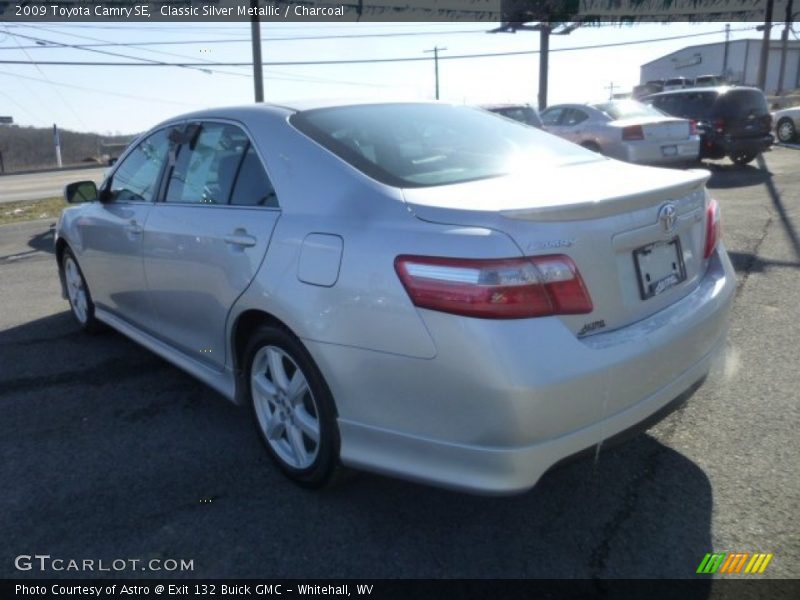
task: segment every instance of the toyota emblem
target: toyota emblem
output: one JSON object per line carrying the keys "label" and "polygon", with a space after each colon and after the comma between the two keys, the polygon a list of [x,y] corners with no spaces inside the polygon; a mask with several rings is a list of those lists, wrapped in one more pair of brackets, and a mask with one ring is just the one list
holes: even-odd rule
{"label": "toyota emblem", "polygon": [[661,224],[662,228],[665,233],[669,233],[674,229],[677,218],[677,210],[674,204],[670,202],[661,207],[658,213],[658,220]]}

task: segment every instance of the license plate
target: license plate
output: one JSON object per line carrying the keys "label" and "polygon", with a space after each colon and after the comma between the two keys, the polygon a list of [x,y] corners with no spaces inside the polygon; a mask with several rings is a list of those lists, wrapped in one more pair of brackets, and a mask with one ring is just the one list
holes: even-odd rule
{"label": "license plate", "polygon": [[677,153],[677,146],[673,145],[670,145],[661,147],[663,156],[675,156]]}
{"label": "license plate", "polygon": [[666,242],[657,242],[634,250],[633,255],[637,273],[641,298],[645,300],[656,296],[679,284],[686,279],[686,275],[679,238],[676,237]]}

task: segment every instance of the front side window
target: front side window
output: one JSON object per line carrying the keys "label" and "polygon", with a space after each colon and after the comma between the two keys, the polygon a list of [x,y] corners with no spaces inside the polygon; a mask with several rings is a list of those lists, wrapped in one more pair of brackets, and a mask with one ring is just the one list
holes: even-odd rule
{"label": "front side window", "polygon": [[377,104],[318,109],[295,113],[289,120],[297,129],[368,176],[385,184],[397,187],[420,187],[445,185],[505,175],[514,172],[530,172],[532,166],[545,169],[569,163],[597,159],[597,155],[570,143],[510,119],[501,119],[480,109],[461,106],[426,104]]}
{"label": "front side window", "polygon": [[249,139],[243,131],[235,126],[218,123],[207,123],[202,125],[192,124],[187,129],[187,137],[180,149],[169,177],[165,198],[166,202],[213,204],[228,204],[236,176],[243,157],[249,145]]}
{"label": "front side window", "polygon": [[111,202],[149,202],[153,201],[163,165],[168,154],[171,143],[168,138],[168,129],[162,129],[152,134],[140,142],[119,164],[113,174],[110,185]]}

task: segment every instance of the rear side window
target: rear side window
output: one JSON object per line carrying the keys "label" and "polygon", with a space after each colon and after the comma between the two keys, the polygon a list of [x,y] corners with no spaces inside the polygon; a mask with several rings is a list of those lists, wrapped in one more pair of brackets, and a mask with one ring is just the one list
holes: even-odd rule
{"label": "rear side window", "polygon": [[769,113],[767,102],[763,93],[759,90],[743,89],[732,89],[720,95],[715,108],[716,115],[723,118],[738,117],[746,117],[752,114],[755,116],[763,116]]}
{"label": "rear side window", "polygon": [[296,128],[365,174],[383,183],[397,187],[420,187],[450,184],[499,176],[518,171],[530,171],[578,161],[601,160],[596,154],[536,129],[508,119],[501,119],[483,110],[469,107],[431,104],[380,104],[351,106],[310,110],[294,114],[289,120]]}
{"label": "rear side window", "polygon": [[231,205],[278,207],[277,197],[274,189],[264,170],[260,160],[253,147],[249,145],[244,155],[232,192],[230,201]]}
{"label": "rear side window", "polygon": [[564,108],[555,108],[544,111],[541,116],[542,121],[545,125],[554,126],[558,125],[564,112]]}
{"label": "rear side window", "polygon": [[566,109],[564,113],[562,120],[562,124],[566,126],[574,126],[579,124],[588,119],[588,114],[581,110],[572,108],[573,109]]}
{"label": "rear side window", "polygon": [[541,122],[536,113],[531,107],[513,107],[507,108],[497,109],[493,111],[503,116],[531,126],[537,127],[541,127]]}

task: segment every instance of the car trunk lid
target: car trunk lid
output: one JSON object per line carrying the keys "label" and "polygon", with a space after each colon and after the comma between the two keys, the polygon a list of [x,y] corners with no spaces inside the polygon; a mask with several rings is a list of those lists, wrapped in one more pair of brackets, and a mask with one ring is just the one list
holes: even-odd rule
{"label": "car trunk lid", "polygon": [[660,117],[642,118],[637,118],[621,119],[612,122],[612,126],[620,128],[622,130],[633,127],[641,127],[644,140],[656,142],[683,141],[687,140],[690,136],[691,130],[690,122],[683,119],[667,119]]}
{"label": "car trunk lid", "polygon": [[[404,197],[414,215],[421,220],[458,226],[485,227],[504,232],[514,240],[523,255],[565,254],[575,262],[590,293],[594,306],[592,314],[558,316],[577,335],[586,335],[621,327],[644,318],[676,301],[693,289],[701,275],[703,259],[705,191],[704,184],[710,174],[704,171],[677,171],[636,166],[607,159],[598,159],[549,169],[542,173],[509,176],[447,186],[404,189]],[[671,204],[670,229],[659,215],[666,204]],[[644,298],[650,284],[655,285],[669,278],[656,293]],[[649,273],[652,281],[644,282]],[[669,276],[672,269],[678,277]]]}

